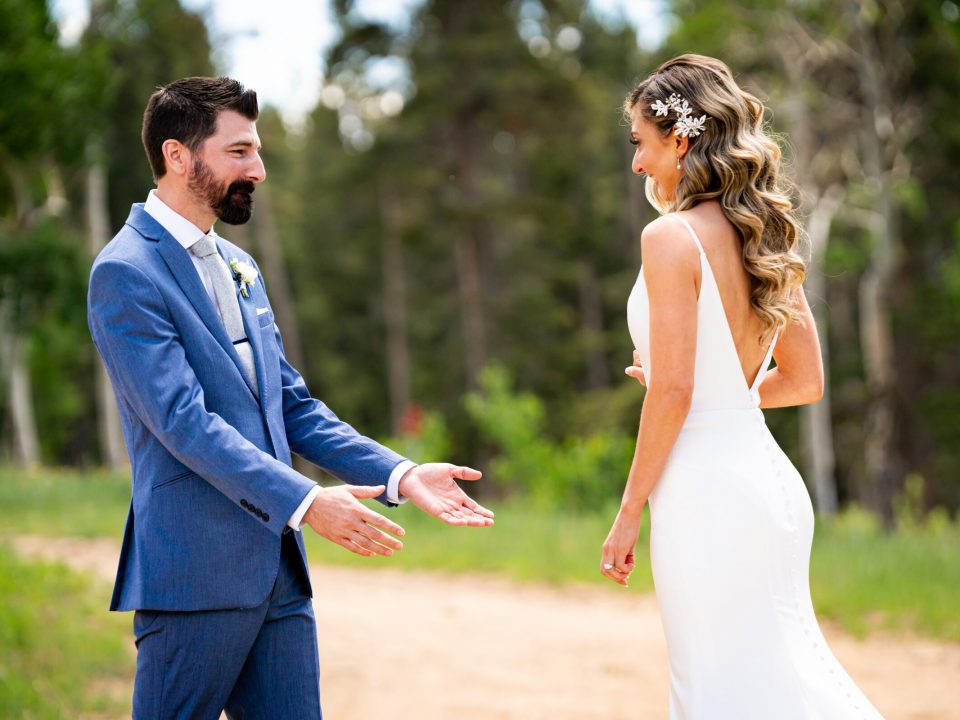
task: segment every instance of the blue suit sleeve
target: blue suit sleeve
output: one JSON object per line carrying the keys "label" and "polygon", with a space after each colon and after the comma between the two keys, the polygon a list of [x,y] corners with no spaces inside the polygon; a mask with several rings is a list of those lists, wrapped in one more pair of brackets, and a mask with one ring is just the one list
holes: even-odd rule
{"label": "blue suit sleeve", "polygon": [[92,336],[103,359],[115,388],[149,430],[175,458],[239,506],[241,498],[263,509],[270,519],[264,523],[275,535],[280,535],[290,517],[315,483],[251,443],[221,417],[205,408],[203,390],[187,360],[179,335],[171,320],[162,296],[150,278],[139,268],[123,260],[107,259],[95,264],[91,275],[88,302],[88,318]]}
{"label": "blue suit sleeve", "polygon": [[[350,484],[374,486],[387,484],[391,471],[406,458],[368,437],[361,435],[350,425],[342,421],[322,402],[311,396],[300,373],[286,360],[279,331],[275,329],[280,355],[283,411],[287,438],[291,451],[305,458],[336,477]],[[390,506],[395,504],[387,501],[385,492],[376,499]]]}

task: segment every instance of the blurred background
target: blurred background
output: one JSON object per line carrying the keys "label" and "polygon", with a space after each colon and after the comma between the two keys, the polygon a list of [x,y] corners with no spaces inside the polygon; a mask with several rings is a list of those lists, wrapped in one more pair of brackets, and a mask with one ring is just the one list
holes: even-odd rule
{"label": "blurred background", "polygon": [[[621,372],[632,360],[624,307],[640,266],[639,231],[654,215],[631,168],[622,101],[634,84],[671,56],[688,51],[718,56],[729,64],[743,87],[766,100],[809,237],[807,292],[817,318],[828,376],[827,391],[818,405],[767,412],[768,422],[808,483],[820,524],[813,565],[817,609],[861,634],[878,624],[951,642],[960,640],[960,126],[960,8],[954,0],[519,0],[472,3],[459,0],[230,2],[217,0],[0,0],[0,515],[7,540],[29,533],[119,538],[129,495],[127,461],[112,393],[87,332],[85,294],[90,262],[153,185],[139,135],[145,102],[155,87],[187,75],[230,74],[260,93],[260,135],[269,180],[257,189],[251,224],[218,229],[258,258],[290,358],[314,393],[354,426],[421,461],[447,459],[480,467],[488,476],[476,493],[525,539],[479,552],[485,541],[440,535],[407,562],[416,567],[489,570],[525,580],[544,577],[522,554],[537,542],[568,560],[555,580],[588,580],[629,466],[644,389]],[[9,587],[37,569],[5,550]],[[29,618],[3,640],[30,655]],[[574,534],[570,548],[555,549],[557,522]],[[351,561],[318,546],[323,561]]]}

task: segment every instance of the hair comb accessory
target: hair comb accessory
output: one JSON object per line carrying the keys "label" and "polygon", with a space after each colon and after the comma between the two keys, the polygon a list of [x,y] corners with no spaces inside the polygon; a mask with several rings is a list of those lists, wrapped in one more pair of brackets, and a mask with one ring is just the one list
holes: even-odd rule
{"label": "hair comb accessory", "polygon": [[686,137],[697,137],[703,132],[705,123],[708,118],[705,114],[698,118],[692,118],[692,109],[689,105],[688,101],[676,93],[672,93],[666,101],[658,100],[649,106],[656,112],[656,117],[666,117],[672,109],[678,116],[674,129],[674,134]]}

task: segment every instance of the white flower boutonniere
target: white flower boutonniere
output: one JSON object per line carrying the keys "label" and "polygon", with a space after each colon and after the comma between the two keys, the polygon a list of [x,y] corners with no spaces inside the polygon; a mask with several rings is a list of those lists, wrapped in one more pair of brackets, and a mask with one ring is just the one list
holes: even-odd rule
{"label": "white flower boutonniere", "polygon": [[248,288],[255,285],[258,275],[256,270],[248,261],[240,261],[233,257],[229,264],[234,275],[234,279],[240,283],[240,291],[244,298],[249,298],[249,293]]}

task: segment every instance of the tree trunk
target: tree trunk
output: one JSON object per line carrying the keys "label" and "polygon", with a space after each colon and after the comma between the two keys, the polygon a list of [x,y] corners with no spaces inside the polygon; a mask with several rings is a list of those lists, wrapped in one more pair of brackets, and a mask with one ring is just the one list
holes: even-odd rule
{"label": "tree trunk", "polygon": [[411,367],[407,321],[406,276],[402,235],[396,199],[391,197],[381,188],[379,198],[382,231],[381,240],[381,259],[383,280],[385,328],[386,332],[386,358],[392,430],[395,435],[401,432],[403,419],[411,403]]}
{"label": "tree trunk", "polygon": [[[118,409],[110,381],[102,361],[98,356],[95,377],[95,388],[101,459],[110,469],[119,470],[127,466],[128,460],[123,439]],[[88,155],[89,164],[86,179],[86,211],[89,254],[92,260],[107,243],[109,236],[109,215],[106,171],[99,143],[92,143]]]}
{"label": "tree trunk", "polygon": [[801,406],[801,438],[806,468],[805,474],[812,486],[815,505],[818,514],[828,516],[837,514],[838,498],[835,475],[835,458],[831,421],[830,368],[828,320],[826,309],[826,282],[823,270],[824,257],[828,242],[831,223],[840,206],[842,195],[840,189],[834,186],[819,198],[809,220],[808,230],[811,246],[811,259],[807,269],[806,291],[817,328],[822,353],[824,373],[824,387],[822,399],[818,403]]}
{"label": "tree trunk", "polygon": [[[14,450],[16,461],[23,467],[37,466],[40,462],[38,434],[35,421],[33,397],[30,382],[29,370],[24,353],[23,337],[20,329],[16,327],[9,302],[1,302],[0,307],[0,338],[5,359],[3,368],[6,374],[14,439]],[[15,224],[19,232],[26,232],[34,219],[27,179],[19,165],[6,157],[4,164],[10,179],[16,206],[16,217]]]}
{"label": "tree trunk", "polygon": [[462,220],[454,241],[460,303],[461,322],[464,339],[465,365],[468,389],[476,389],[478,375],[487,362],[487,345],[485,322],[482,270],[482,233],[476,211],[477,196],[474,140],[468,123],[458,124],[453,135],[456,149],[457,179],[460,191],[459,216]]}
{"label": "tree trunk", "polygon": [[890,290],[894,274],[899,240],[891,176],[885,145],[893,130],[883,74],[884,69],[864,11],[859,10],[855,20],[859,44],[858,67],[864,100],[861,128],[866,175],[873,181],[873,201],[875,220],[872,236],[873,244],[870,261],[859,288],[861,341],[869,398],[866,422],[865,459],[872,504],[882,517],[887,528],[892,529],[894,522],[892,501],[902,469],[895,446],[894,369]]}
{"label": "tree trunk", "polygon": [[14,331],[5,339],[9,343],[10,355],[9,380],[9,392],[13,424],[16,460],[21,467],[32,468],[40,465],[39,443],[34,416],[28,365],[24,353],[24,344],[21,337]]}

